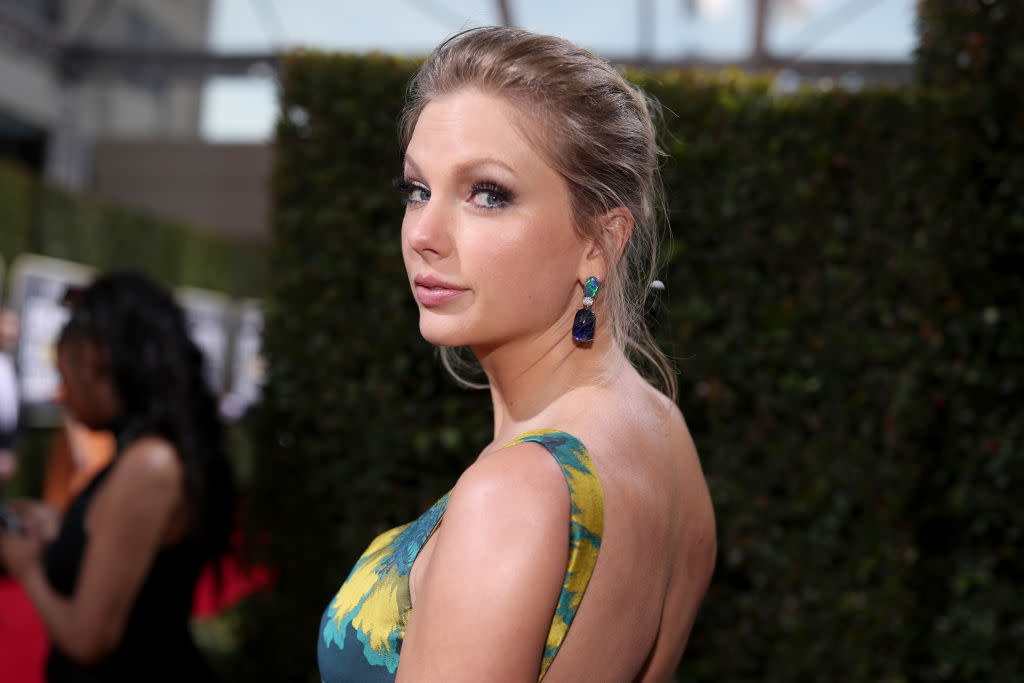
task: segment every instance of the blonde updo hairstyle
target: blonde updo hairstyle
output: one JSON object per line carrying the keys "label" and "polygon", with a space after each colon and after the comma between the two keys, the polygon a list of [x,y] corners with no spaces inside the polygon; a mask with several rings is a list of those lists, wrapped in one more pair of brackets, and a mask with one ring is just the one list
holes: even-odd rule
{"label": "blonde updo hairstyle", "polygon": [[[567,182],[575,228],[583,239],[594,239],[605,252],[612,248],[598,219],[614,208],[625,207],[633,216],[634,228],[618,262],[612,264],[593,309],[612,321],[613,339],[632,358],[643,357],[661,389],[675,401],[678,389],[673,367],[656,344],[644,319],[647,301],[658,264],[661,236],[662,188],[658,165],[659,153],[652,114],[658,110],[651,100],[630,84],[607,62],[563,39],[505,27],[485,27],[463,31],[446,40],[431,53],[411,81],[408,101],[400,122],[400,145],[404,156],[420,114],[431,101],[469,88],[506,99],[521,113],[521,133]],[[457,369],[461,364],[455,349],[441,348],[442,360],[457,381],[468,386],[479,386],[463,378]]]}

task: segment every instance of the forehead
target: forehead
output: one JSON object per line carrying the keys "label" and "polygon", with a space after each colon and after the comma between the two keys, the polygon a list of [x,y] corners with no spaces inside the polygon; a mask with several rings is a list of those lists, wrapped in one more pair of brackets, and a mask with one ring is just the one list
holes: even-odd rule
{"label": "forehead", "polygon": [[529,118],[519,107],[503,97],[487,94],[475,89],[466,89],[434,99],[425,106],[418,119],[406,153],[406,159],[416,165],[423,165],[442,158],[449,162],[459,163],[481,158],[500,160],[512,170],[524,172],[534,170],[536,166],[550,166],[523,132],[526,126],[530,125]]}

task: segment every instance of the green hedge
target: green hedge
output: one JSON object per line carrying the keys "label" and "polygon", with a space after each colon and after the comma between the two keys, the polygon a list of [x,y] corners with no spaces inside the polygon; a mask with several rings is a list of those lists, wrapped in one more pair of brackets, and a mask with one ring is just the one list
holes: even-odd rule
{"label": "green hedge", "polygon": [[32,224],[35,190],[35,184],[30,175],[19,167],[0,161],[0,218],[0,254],[3,258],[5,267],[9,269],[14,257],[25,250],[25,241]]}
{"label": "green hedge", "polygon": [[[718,569],[677,678],[687,681],[1016,681],[1024,667],[1024,613],[1017,607],[1024,514],[1014,499],[1024,479],[1024,326],[1021,321],[1024,151],[1018,137],[1001,138],[997,149],[978,125],[971,93],[943,89],[775,94],[764,81],[673,72],[630,74],[666,106],[666,185],[674,234],[661,305],[653,315],[658,337],[678,361],[682,390],[681,403],[702,455],[717,510],[720,545]],[[250,520],[267,541],[253,550],[282,570],[278,590],[247,606],[235,672],[238,680],[314,680],[318,617],[373,534],[413,518],[448,488],[491,433],[488,395],[454,388],[419,334],[399,251],[400,206],[389,185],[399,169],[395,120],[414,63],[398,59],[302,53],[286,60],[277,141],[267,334],[270,380],[254,429],[257,451]]]}
{"label": "green hedge", "polygon": [[705,89],[692,82],[654,90],[678,117],[667,181],[676,242],[662,337],[687,359],[679,365],[695,391],[681,400],[707,465],[719,514],[722,549],[718,571],[685,667],[697,680],[962,680],[1009,681],[1024,665],[1017,642],[1024,623],[1008,599],[1022,562],[1018,541],[1024,522],[1009,498],[1020,475],[1022,336],[1019,269],[1024,212],[1014,201],[998,201],[973,170],[987,153],[958,115],[957,103],[919,93],[810,94],[782,100],[732,83]]}
{"label": "green hedge", "polygon": [[919,82],[926,87],[938,87],[959,92],[975,99],[998,99],[1008,102],[1021,99],[1019,87],[1024,75],[1024,14],[1017,0],[922,0],[918,5],[918,29],[920,40],[916,53],[916,71]]}

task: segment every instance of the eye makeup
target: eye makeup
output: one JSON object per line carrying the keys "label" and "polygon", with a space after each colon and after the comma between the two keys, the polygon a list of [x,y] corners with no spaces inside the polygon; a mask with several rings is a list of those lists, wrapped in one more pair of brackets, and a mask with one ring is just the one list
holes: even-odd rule
{"label": "eye makeup", "polygon": [[399,194],[400,201],[407,206],[420,203],[426,201],[430,198],[430,191],[425,187],[419,183],[410,181],[403,177],[398,177],[393,180],[393,186]]}
{"label": "eye makeup", "polygon": [[[473,185],[469,199],[471,204],[476,207],[486,210],[493,210],[503,208],[507,206],[514,200],[515,196],[513,192],[507,188],[499,184],[492,181],[483,181]],[[474,201],[478,196],[483,198],[483,203]]]}
{"label": "eye makeup", "polygon": [[[473,183],[469,190],[466,200],[471,206],[483,210],[494,210],[504,208],[513,202],[516,197],[515,193],[506,186],[492,180],[484,180]],[[403,176],[398,176],[392,180],[393,187],[398,193],[403,204],[407,206],[428,201],[431,197],[431,191],[424,185],[417,181],[412,181]]]}

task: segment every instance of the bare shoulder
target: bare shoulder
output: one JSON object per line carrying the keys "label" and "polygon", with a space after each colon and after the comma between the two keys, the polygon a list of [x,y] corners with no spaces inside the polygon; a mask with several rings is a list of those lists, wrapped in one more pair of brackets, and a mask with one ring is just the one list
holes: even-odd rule
{"label": "bare shoulder", "polygon": [[568,554],[568,523],[570,512],[568,488],[558,465],[540,444],[523,443],[484,455],[463,473],[451,493],[442,524],[432,540],[436,543],[419,580],[402,650],[398,680],[528,680],[536,677],[564,575]]}
{"label": "bare shoulder", "polygon": [[[184,468],[172,444],[164,439],[146,436],[134,441],[118,455],[108,479],[104,482],[87,514],[86,525],[97,542],[101,540],[119,548],[131,543],[141,549],[151,549],[174,542],[186,531],[187,519],[182,513],[187,499]],[[96,543],[97,547],[108,547],[102,543]]]}
{"label": "bare shoulder", "polygon": [[[151,502],[162,500],[169,502],[178,499],[183,488],[185,477],[184,466],[174,446],[168,440],[154,436],[144,436],[131,443],[118,458],[107,488],[133,498],[151,498]],[[120,497],[110,493],[111,498]]]}
{"label": "bare shoulder", "polygon": [[184,468],[175,448],[168,440],[155,436],[146,436],[140,438],[131,444],[121,456],[123,469],[134,476],[161,481],[165,483],[180,481],[184,476]]}
{"label": "bare shoulder", "polygon": [[559,465],[543,446],[530,442],[523,442],[486,455],[465,471],[454,487],[447,507],[445,524],[450,525],[464,515],[474,520],[482,511],[487,510],[486,518],[494,524],[522,522],[539,524],[561,521],[569,515],[569,496],[567,486]]}

